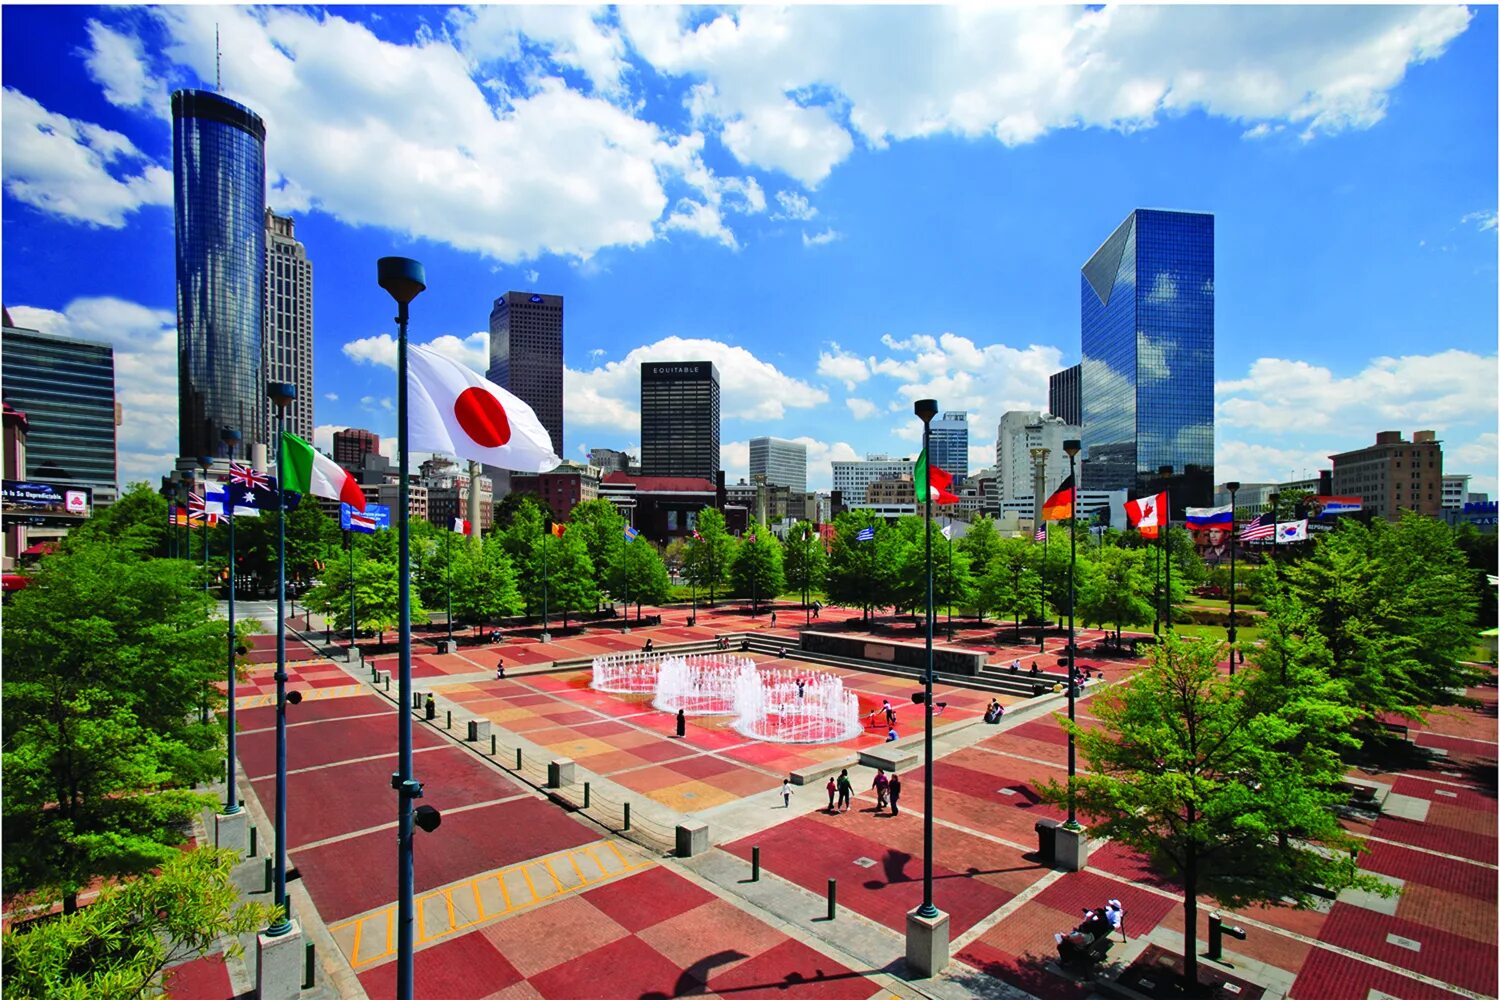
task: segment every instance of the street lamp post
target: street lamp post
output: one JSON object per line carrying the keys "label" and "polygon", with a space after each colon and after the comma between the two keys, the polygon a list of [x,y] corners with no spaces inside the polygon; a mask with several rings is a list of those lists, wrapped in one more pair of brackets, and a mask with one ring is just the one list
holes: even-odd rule
{"label": "street lamp post", "polygon": [[[1075,485],[1073,502],[1070,512],[1070,547],[1068,611],[1067,678],[1068,713],[1070,723],[1075,720],[1076,689],[1075,670],[1076,641],[1075,612],[1076,530],[1078,492]],[[1070,830],[1082,830],[1077,821],[1074,788],[1076,772],[1076,739],[1070,730],[1068,740],[1068,817],[1065,826]],[[1068,457],[1070,476],[1076,476],[1076,457],[1081,449],[1081,442],[1075,438],[1064,441],[1064,450]]]}
{"label": "street lamp post", "polygon": [[[237,815],[243,808],[238,801],[235,770],[237,753],[236,728],[236,666],[237,638],[235,624],[236,607],[235,522],[233,496],[226,490],[228,522],[227,636],[228,658],[226,705],[227,739],[226,800],[224,816]],[[226,428],[220,432],[231,460],[237,458],[237,449],[242,436],[238,430]]]}
{"label": "street lamp post", "polygon": [[1237,480],[1224,484],[1231,497],[1230,528],[1230,554],[1231,560],[1230,571],[1228,640],[1229,646],[1229,672],[1231,676],[1235,673],[1237,628],[1236,623],[1235,555],[1236,544],[1234,515],[1236,494],[1240,484]]}
{"label": "street lamp post", "polygon": [[381,257],[377,263],[378,282],[397,302],[398,352],[398,389],[399,481],[398,496],[399,704],[398,716],[399,760],[398,771],[391,779],[398,796],[397,1000],[412,1000],[414,993],[414,800],[422,796],[422,785],[414,779],[412,746],[410,557],[409,540],[409,448],[407,367],[409,303],[426,288],[424,267],[416,260],[398,257]]}
{"label": "street lamp post", "polygon": [[[276,674],[276,774],[274,892],[273,901],[278,911],[273,923],[264,931],[267,937],[275,938],[289,933],[292,929],[286,894],[286,819],[287,707],[285,630],[285,523],[286,467],[279,460],[277,498],[277,549]],[[284,428],[286,407],[296,398],[296,386],[289,383],[269,383],[267,392],[276,408],[278,448]]]}
{"label": "street lamp post", "polygon": [[454,650],[451,593],[451,536],[453,532],[449,530],[445,535],[444,553],[447,629],[447,649],[451,654]]}
{"label": "street lamp post", "polygon": [[[923,901],[917,912],[920,916],[930,919],[939,915],[933,899],[932,857],[933,853],[933,769],[932,714],[933,686],[933,586],[931,552],[931,506],[930,457],[928,481],[925,485],[924,526],[926,581],[926,613],[924,671],[924,824]],[[930,423],[939,411],[935,399],[916,400],[913,411],[923,422],[923,454],[927,456],[930,443]]]}
{"label": "street lamp post", "polygon": [[952,540],[951,536],[952,520],[950,515],[945,536],[947,543],[947,575],[948,579],[946,599],[947,611],[947,639],[951,644],[953,637],[952,615],[953,587]]}

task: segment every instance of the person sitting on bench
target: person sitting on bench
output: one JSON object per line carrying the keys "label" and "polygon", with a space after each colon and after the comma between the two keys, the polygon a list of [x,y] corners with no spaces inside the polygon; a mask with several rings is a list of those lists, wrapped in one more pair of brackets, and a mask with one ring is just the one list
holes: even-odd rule
{"label": "person sitting on bench", "polygon": [[1071,963],[1089,955],[1091,945],[1112,933],[1113,927],[1105,909],[1101,907],[1093,910],[1084,909],[1085,918],[1079,926],[1065,935],[1061,933],[1054,934],[1060,961],[1064,964]]}
{"label": "person sitting on bench", "polygon": [[1034,661],[1030,668],[1029,672],[1031,676],[1036,676],[1040,673],[1038,665]]}

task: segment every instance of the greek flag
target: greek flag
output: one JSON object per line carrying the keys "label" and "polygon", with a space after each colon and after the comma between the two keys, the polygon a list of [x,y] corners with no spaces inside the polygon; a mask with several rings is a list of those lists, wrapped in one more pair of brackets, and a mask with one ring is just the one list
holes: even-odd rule
{"label": "greek flag", "polygon": [[874,538],[874,526],[869,526],[858,531],[855,537],[855,541],[872,541]]}

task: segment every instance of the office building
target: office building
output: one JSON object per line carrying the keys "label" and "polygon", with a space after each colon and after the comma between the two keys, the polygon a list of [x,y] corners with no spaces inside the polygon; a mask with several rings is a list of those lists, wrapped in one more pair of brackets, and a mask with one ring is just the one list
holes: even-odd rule
{"label": "office building", "polygon": [[1214,217],[1210,214],[1139,209],[1131,213],[1083,266],[1081,277],[1081,365],[1080,386],[1083,457],[1081,480],[1090,490],[1128,490],[1134,497],[1163,488],[1169,491],[1172,518],[1182,518],[1185,506],[1207,506],[1213,494],[1214,430]]}
{"label": "office building", "polygon": [[1012,499],[1023,495],[1030,496],[1036,492],[1035,463],[1030,451],[1036,448],[1046,448],[1048,452],[1044,464],[1044,497],[1057,489],[1068,475],[1068,458],[1063,449],[1064,441],[1081,438],[1081,428],[1066,423],[1057,417],[1037,411],[1009,411],[1002,415],[997,430],[995,461],[995,489],[997,502]]}
{"label": "office building", "polygon": [[1441,477],[1442,488],[1441,495],[1441,507],[1445,510],[1462,510],[1465,503],[1469,501],[1470,496],[1468,487],[1472,476],[1468,474],[1446,474]]}
{"label": "office building", "polygon": [[899,504],[903,505],[908,504],[915,506],[917,502],[915,496],[915,484],[911,477],[903,475],[872,481],[866,489],[865,504],[872,506],[887,506]]}
{"label": "office building", "polygon": [[943,412],[930,425],[930,463],[951,474],[955,485],[961,485],[967,477],[969,437],[966,411]]}
{"label": "office building", "polygon": [[698,515],[704,508],[719,507],[725,513],[726,527],[732,534],[744,531],[748,524],[748,511],[739,505],[723,506],[716,480],[682,476],[639,476],[616,471],[605,475],[599,484],[599,496],[613,503],[625,519],[645,537],[636,539],[635,545],[645,541],[660,545],[674,538],[689,537],[696,528]]}
{"label": "office building", "polygon": [[807,448],[805,444],[785,440],[773,437],[757,437],[749,440],[749,472],[753,483],[756,475],[764,475],[766,484],[787,487],[794,493],[806,493]]}
{"label": "office building", "polygon": [[710,362],[646,362],[641,364],[641,473],[647,477],[692,477],[717,482],[720,465],[720,381],[716,367]]}
{"label": "office building", "polygon": [[562,296],[510,291],[495,300],[490,316],[490,363],[488,378],[512,393],[530,406],[549,435],[555,452],[562,455],[564,444],[563,371],[564,304]]}
{"label": "office building", "polygon": [[633,466],[638,469],[638,465],[628,453],[608,448],[593,448],[588,451],[588,464],[600,468],[603,474],[612,471],[630,472]]}
{"label": "office building", "polygon": [[477,487],[479,494],[479,524],[482,531],[487,532],[492,524],[492,484],[487,476],[477,476],[477,484],[466,471],[467,463],[461,466],[448,457],[439,455],[431,458],[421,464],[416,482],[426,490],[427,503],[426,518],[443,529],[450,529],[454,519],[469,519],[470,511],[469,496],[471,488]]}
{"label": "office building", "polygon": [[1379,431],[1372,446],[1330,456],[1332,464],[1332,487],[1334,495],[1360,497],[1364,511],[1390,521],[1399,520],[1402,509],[1438,518],[1442,509],[1443,478],[1441,443],[1430,429],[1414,432],[1412,441],[1405,441],[1399,431]]}
{"label": "office building", "polygon": [[[285,412],[285,429],[310,442],[314,434],[312,266],[303,244],[295,238],[294,222],[291,218],[278,216],[268,207],[265,213],[265,362],[268,381],[293,384],[297,395]],[[264,439],[272,442],[274,430],[268,422]],[[268,421],[275,419],[273,406],[267,408]]]}
{"label": "office building", "polygon": [[264,444],[269,421],[263,336],[266,250],[264,123],[253,111],[214,92],[182,89],[172,94],[177,310],[179,362],[179,468],[190,468],[196,457],[222,455],[222,430],[240,432],[243,458],[253,456],[255,444]]}
{"label": "office building", "polygon": [[832,461],[832,491],[841,494],[841,501],[845,509],[865,503],[870,484],[881,479],[901,477],[914,478],[915,460],[911,458],[892,459],[888,455],[871,453],[864,460]]}
{"label": "office building", "polygon": [[568,521],[574,508],[581,503],[599,498],[599,486],[603,473],[598,466],[564,460],[555,468],[547,472],[534,474],[511,472],[511,492],[516,493],[527,493],[537,497],[550,512],[555,521]]}
{"label": "office building", "polygon": [[333,432],[332,440],[333,450],[332,457],[337,464],[351,470],[360,467],[365,455],[380,455],[380,440],[379,435],[367,430],[351,428]]}
{"label": "office building", "polygon": [[1080,389],[1081,373],[1081,363],[1052,374],[1049,378],[1049,413],[1070,425],[1080,425],[1082,421],[1082,413]]}
{"label": "office building", "polygon": [[108,506],[118,495],[117,454],[118,410],[115,397],[115,365],[112,345],[78,338],[59,336],[11,325],[7,313],[0,348],[0,390],[4,403],[25,415],[27,430],[23,478],[67,488],[88,487],[92,492],[94,506]]}

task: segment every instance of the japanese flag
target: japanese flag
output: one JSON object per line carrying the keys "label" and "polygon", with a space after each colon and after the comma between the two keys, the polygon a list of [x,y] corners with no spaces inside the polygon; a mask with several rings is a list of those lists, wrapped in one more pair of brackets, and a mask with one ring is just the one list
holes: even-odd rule
{"label": "japanese flag", "polygon": [[506,469],[527,472],[547,472],[561,463],[548,434],[531,408],[520,399],[462,365],[444,357],[429,348],[415,345],[408,348],[408,450],[446,453]]}

